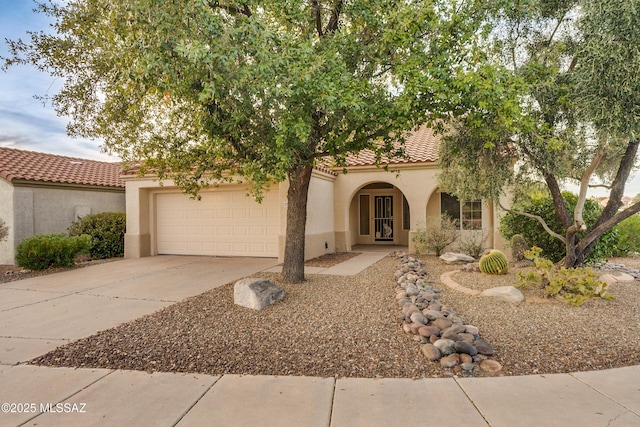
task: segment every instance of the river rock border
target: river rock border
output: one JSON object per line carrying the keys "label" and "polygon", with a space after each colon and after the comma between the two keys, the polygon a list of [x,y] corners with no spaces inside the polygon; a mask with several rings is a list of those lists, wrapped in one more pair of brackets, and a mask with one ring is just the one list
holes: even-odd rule
{"label": "river rock border", "polygon": [[454,311],[439,300],[440,290],[434,287],[435,281],[427,278],[427,271],[423,266],[422,262],[409,255],[399,253],[398,257],[402,263],[394,275],[397,302],[402,312],[403,329],[405,333],[413,335],[414,340],[420,344],[421,353],[430,361],[439,362],[442,367],[453,369],[455,373],[462,373],[469,376],[491,376],[500,374],[502,367],[500,363],[490,358],[494,353],[494,348],[485,340],[481,338],[477,327],[465,323]]}

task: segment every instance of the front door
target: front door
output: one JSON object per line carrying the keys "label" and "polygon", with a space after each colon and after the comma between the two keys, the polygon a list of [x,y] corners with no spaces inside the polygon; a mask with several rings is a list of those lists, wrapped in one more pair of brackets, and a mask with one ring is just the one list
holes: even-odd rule
{"label": "front door", "polygon": [[394,238],[393,231],[393,196],[374,196],[374,217],[375,237],[375,241],[380,242],[388,241],[389,242],[393,242]]}

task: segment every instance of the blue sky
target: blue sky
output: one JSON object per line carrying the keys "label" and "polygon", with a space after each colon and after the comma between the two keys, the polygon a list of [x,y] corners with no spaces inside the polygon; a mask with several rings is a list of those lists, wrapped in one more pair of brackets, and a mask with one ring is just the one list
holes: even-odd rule
{"label": "blue sky", "polygon": [[[38,71],[32,66],[14,66],[6,72],[0,71],[0,146],[106,161],[119,161],[117,157],[102,152],[100,141],[76,139],[69,137],[66,133],[67,117],[58,117],[52,106],[34,98],[37,95],[53,95],[63,86],[60,80]],[[0,57],[8,54],[5,39],[27,38],[26,31],[50,31],[50,22],[47,16],[33,11],[35,4],[32,0],[0,0]],[[636,172],[627,185],[625,194],[632,196],[640,193],[640,173]],[[590,195],[604,196],[607,192],[600,190],[590,191]],[[577,192],[576,186],[567,186],[572,191]]]}
{"label": "blue sky", "polygon": [[[100,141],[83,140],[69,137],[66,133],[67,117],[58,117],[52,106],[34,98],[37,95],[52,95],[58,92],[62,85],[60,80],[41,72],[30,66],[15,66],[4,72],[0,71],[0,146],[105,161],[119,161],[117,157],[102,153]],[[26,31],[50,31],[50,22],[47,16],[33,11],[35,4],[32,0],[0,0],[0,56],[6,56],[8,48],[4,40],[9,39],[27,38]]]}

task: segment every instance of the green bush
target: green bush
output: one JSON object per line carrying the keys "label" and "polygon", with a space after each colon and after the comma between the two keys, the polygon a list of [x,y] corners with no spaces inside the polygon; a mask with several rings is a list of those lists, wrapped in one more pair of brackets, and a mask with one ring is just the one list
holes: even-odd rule
{"label": "green bush", "polygon": [[64,234],[40,234],[28,238],[22,241],[18,246],[16,252],[16,259],[18,266],[32,270],[42,270],[51,267],[65,267],[73,265],[75,257],[79,254],[84,253],[88,253],[90,247],[91,241],[90,237],[85,235],[81,236],[68,236]]}
{"label": "green bush", "polygon": [[463,253],[477,259],[482,255],[484,250],[483,245],[482,238],[483,240],[483,234],[475,232],[462,237],[458,243],[458,249]]}
{"label": "green bush", "polygon": [[640,215],[633,215],[618,224],[617,229],[619,234],[618,251],[620,254],[625,255],[633,252],[637,253],[640,252]]}
{"label": "green bush", "polygon": [[[510,239],[517,234],[521,234],[530,245],[542,248],[547,258],[557,263],[565,256],[566,250],[564,243],[548,234],[537,220],[520,215],[508,213],[502,219],[500,225],[500,232],[506,239]],[[514,209],[542,217],[550,228],[557,233],[564,236],[566,232],[556,213],[551,196],[538,196],[515,205]],[[595,261],[611,257],[616,249],[618,241],[618,232],[615,228],[603,234],[595,243],[586,261]],[[584,208],[583,218],[588,228],[594,223],[603,210],[594,200],[586,200]],[[577,195],[567,192],[562,193],[571,217],[577,201]]]}
{"label": "green bush", "polygon": [[91,243],[90,254],[93,259],[101,259],[124,256],[124,238],[126,222],[126,217],[124,213],[116,212],[107,212],[95,214],[87,215],[74,222],[69,229],[69,234],[73,236],[85,234],[91,236]]}

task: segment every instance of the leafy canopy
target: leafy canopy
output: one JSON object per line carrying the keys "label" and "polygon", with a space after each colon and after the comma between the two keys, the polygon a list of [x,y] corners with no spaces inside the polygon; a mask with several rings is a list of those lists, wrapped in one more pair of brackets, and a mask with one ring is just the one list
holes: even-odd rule
{"label": "leafy canopy", "polygon": [[403,155],[393,143],[406,131],[450,107],[452,101],[442,96],[443,77],[467,61],[485,11],[479,1],[419,0],[415,1],[367,0],[304,1],[276,0],[265,2],[252,1],[176,0],[160,3],[150,0],[71,0],[62,5],[54,3],[39,5],[41,11],[54,16],[56,35],[32,34],[30,42],[10,41],[12,53],[5,66],[18,62],[30,63],[66,80],[63,89],[51,99],[58,112],[70,116],[69,134],[104,139],[105,147],[129,162],[144,161],[140,173],[149,171],[176,179],[177,184],[195,194],[201,187],[237,174],[248,177],[257,191],[270,181],[281,181],[299,165],[314,165],[319,158],[331,156],[338,165],[343,165],[347,154],[369,147],[379,155]]}

